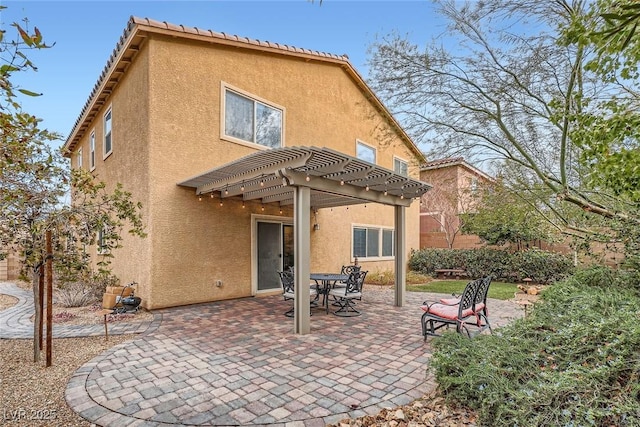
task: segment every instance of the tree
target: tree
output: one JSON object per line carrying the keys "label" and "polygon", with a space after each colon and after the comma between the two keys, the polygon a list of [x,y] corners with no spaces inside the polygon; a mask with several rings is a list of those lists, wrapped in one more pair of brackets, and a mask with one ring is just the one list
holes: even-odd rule
{"label": "tree", "polygon": [[[0,92],[2,96],[0,103],[0,223],[0,252],[9,249],[21,253],[24,267],[32,276],[37,318],[34,323],[34,360],[39,360],[40,330],[38,326],[41,315],[38,292],[44,262],[50,255],[59,269],[73,262],[77,271],[88,268],[89,260],[84,251],[85,245],[95,245],[98,231],[103,231],[101,244],[109,249],[118,248],[122,230],[129,224],[129,232],[144,237],[144,229],[140,213],[141,205],[132,201],[130,194],[119,185],[110,190],[85,170],[70,170],[60,151],[51,145],[59,136],[39,128],[40,120],[22,110],[18,98],[19,93],[30,96],[38,95],[27,89],[14,87],[10,77],[15,73],[37,70],[24,53],[30,49],[47,49],[41,34],[36,27],[31,34],[19,24],[13,23],[18,33],[15,40],[0,39]],[[46,252],[44,236],[48,230],[53,235],[53,254]],[[108,273],[108,250],[102,264],[102,272]],[[73,203],[68,202],[71,195]]]}
{"label": "tree", "polygon": [[456,237],[462,232],[464,215],[475,209],[476,202],[473,188],[469,185],[463,185],[456,166],[430,170],[427,180],[433,187],[421,197],[421,206],[428,211],[430,217],[439,227],[439,231],[444,235],[448,248],[453,248]]}
{"label": "tree", "polygon": [[[437,1],[449,23],[448,32],[424,49],[395,33],[376,42],[370,50],[371,85],[402,122],[415,140],[431,147],[430,154],[438,157],[463,154],[468,158],[497,159],[517,171],[512,182],[506,181],[505,185],[521,190],[519,194],[533,206],[544,207],[543,214],[558,228],[568,233],[587,238],[609,234],[608,238],[618,238],[568,212],[563,206],[567,202],[590,214],[620,223],[640,225],[640,216],[631,191],[638,176],[638,128],[637,88],[630,79],[604,78],[605,72],[596,70],[598,53],[592,39],[575,37],[579,29],[597,29],[602,21],[602,7],[613,2],[603,1],[593,4],[582,0],[566,1],[488,0],[476,2]],[[545,198],[539,198],[542,186],[547,189]],[[593,168],[598,163],[606,164],[604,168]],[[611,181],[611,175],[619,178],[620,182]],[[626,162],[622,168],[619,163],[623,158]]]}
{"label": "tree", "polygon": [[557,234],[546,220],[539,214],[539,210],[531,206],[528,201],[520,198],[517,193],[506,187],[499,181],[488,183],[481,187],[478,196],[476,211],[463,214],[463,224],[462,231],[469,234],[475,234],[490,245],[502,245],[508,243],[516,245],[519,251],[526,244],[537,241],[554,242],[557,238]]}

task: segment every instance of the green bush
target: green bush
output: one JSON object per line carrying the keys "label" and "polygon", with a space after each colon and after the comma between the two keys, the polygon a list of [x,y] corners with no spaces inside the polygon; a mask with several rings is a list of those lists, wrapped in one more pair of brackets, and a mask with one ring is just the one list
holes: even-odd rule
{"label": "green bush", "polygon": [[434,352],[430,367],[435,373],[439,389],[448,400],[463,404],[478,411],[480,424],[496,426],[636,426],[640,425],[640,309],[640,295],[614,273],[597,269],[581,273],[548,289],[531,314],[488,336],[480,336],[470,340],[452,332],[434,341]]}
{"label": "green bush", "polygon": [[447,249],[425,249],[412,252],[409,262],[409,269],[423,274],[435,276],[435,271],[439,269],[464,269],[470,277],[478,277],[492,275],[495,280],[514,281],[518,282],[528,277],[537,283],[547,284],[560,280],[569,276],[573,270],[572,260],[565,255],[534,249],[513,253],[499,249],[482,248],[457,250]]}

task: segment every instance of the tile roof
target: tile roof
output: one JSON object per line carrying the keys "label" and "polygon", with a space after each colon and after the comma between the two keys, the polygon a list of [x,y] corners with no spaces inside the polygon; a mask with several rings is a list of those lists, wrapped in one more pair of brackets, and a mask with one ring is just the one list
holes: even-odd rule
{"label": "tile roof", "polygon": [[193,27],[172,24],[165,21],[160,22],[152,19],[146,18],[131,17],[129,28],[131,27],[131,24],[138,24],[163,29],[219,39],[224,40],[244,43],[269,48],[277,49],[289,52],[307,54],[326,58],[330,58],[344,61],[348,61],[348,57],[346,54],[338,55],[312,50],[266,41],[262,41],[240,36],[227,34],[223,32],[217,32],[210,30],[205,30]]}
{"label": "tile roof", "polygon": [[447,158],[430,161],[421,166],[421,170],[435,169],[438,168],[451,166],[459,164],[465,163],[464,158],[462,157],[453,157],[451,158]]}
{"label": "tile roof", "polygon": [[376,95],[368,86],[360,75],[350,63],[347,55],[338,55],[281,44],[207,30],[150,19],[131,16],[125,29],[92,90],[64,145],[64,149],[72,150],[88,129],[91,122],[105,103],[136,55],[145,39],[143,32],[164,34],[189,38],[203,39],[214,43],[231,45],[296,56],[323,61],[333,62],[342,66],[360,88],[368,93],[368,97],[390,121],[418,158],[424,159],[424,155],[410,138]]}
{"label": "tile roof", "polygon": [[441,159],[433,160],[421,165],[420,170],[423,171],[440,169],[448,167],[456,166],[460,166],[465,168],[471,171],[476,174],[481,176],[493,182],[494,178],[477,168],[465,161],[464,157],[451,157]]}

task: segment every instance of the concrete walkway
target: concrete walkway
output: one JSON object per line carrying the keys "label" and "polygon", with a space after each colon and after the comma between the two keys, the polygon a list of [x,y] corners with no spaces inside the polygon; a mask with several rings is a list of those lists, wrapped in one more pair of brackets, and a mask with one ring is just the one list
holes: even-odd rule
{"label": "concrete walkway", "polygon": [[[34,314],[33,293],[25,290],[9,282],[0,282],[0,294],[11,295],[19,300],[16,305],[0,312],[0,339],[33,339],[34,327],[31,318]],[[97,336],[104,335],[104,325],[101,323],[92,325],[73,325],[55,324],[53,328],[53,338],[66,338],[88,336]],[[141,333],[157,327],[161,321],[161,316],[158,312],[153,321],[139,322],[117,322],[108,324],[109,335],[132,334]]]}

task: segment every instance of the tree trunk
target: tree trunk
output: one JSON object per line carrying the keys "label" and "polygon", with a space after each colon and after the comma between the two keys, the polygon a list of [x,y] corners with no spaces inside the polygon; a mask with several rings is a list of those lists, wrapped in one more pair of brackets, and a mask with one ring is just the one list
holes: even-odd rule
{"label": "tree trunk", "polygon": [[33,350],[34,362],[40,362],[40,355],[42,339],[42,307],[41,290],[44,280],[42,265],[36,267],[33,271],[32,281],[34,300],[35,317],[34,320]]}

